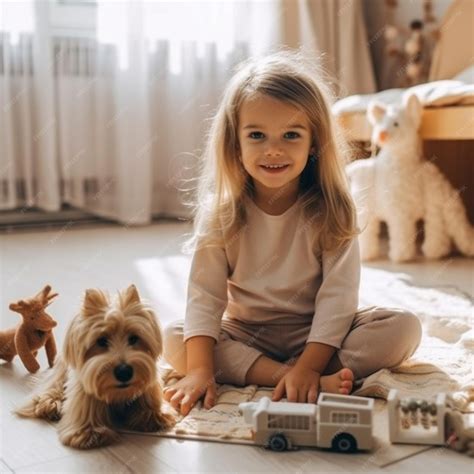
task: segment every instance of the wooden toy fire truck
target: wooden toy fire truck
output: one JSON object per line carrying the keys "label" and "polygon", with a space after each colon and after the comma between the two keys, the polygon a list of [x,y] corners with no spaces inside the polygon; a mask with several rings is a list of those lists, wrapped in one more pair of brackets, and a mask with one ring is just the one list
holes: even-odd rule
{"label": "wooden toy fire truck", "polygon": [[283,451],[289,449],[295,449],[300,446],[308,446],[331,449],[346,453],[361,450],[370,450],[373,446],[372,419],[374,399],[356,396],[324,393],[320,393],[317,404],[284,402],[272,402],[268,397],[264,397],[257,402],[247,402],[239,404],[239,408],[243,414],[246,422],[252,426],[252,434],[255,443],[269,448],[275,451]]}

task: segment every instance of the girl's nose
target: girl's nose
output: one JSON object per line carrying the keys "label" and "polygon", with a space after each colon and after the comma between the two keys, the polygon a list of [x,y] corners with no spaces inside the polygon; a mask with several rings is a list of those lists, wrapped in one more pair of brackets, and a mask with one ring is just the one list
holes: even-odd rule
{"label": "girl's nose", "polygon": [[280,156],[282,153],[281,149],[278,143],[274,142],[272,143],[268,143],[267,147],[265,151],[265,155],[268,156]]}

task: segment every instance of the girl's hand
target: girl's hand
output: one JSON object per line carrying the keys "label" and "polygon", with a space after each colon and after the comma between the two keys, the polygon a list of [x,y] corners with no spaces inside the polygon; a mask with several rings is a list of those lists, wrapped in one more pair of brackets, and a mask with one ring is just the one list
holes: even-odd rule
{"label": "girl's hand", "polygon": [[173,408],[183,415],[187,415],[198,400],[204,396],[204,407],[207,409],[211,408],[216,403],[216,387],[213,370],[205,368],[197,368],[189,371],[186,376],[171,386],[164,389],[163,393],[164,399],[171,403]]}
{"label": "girl's hand", "polygon": [[272,397],[272,401],[279,401],[286,392],[288,402],[316,403],[319,389],[320,374],[309,368],[302,366],[295,365],[281,378],[274,391]]}

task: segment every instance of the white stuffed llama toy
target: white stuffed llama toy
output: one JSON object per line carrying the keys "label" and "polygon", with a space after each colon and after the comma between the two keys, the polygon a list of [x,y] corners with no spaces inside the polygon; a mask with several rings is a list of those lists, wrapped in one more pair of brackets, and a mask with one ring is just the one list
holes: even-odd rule
{"label": "white stuffed llama toy", "polygon": [[459,195],[435,165],[422,159],[421,139],[418,134],[421,117],[422,107],[416,95],[405,95],[402,107],[372,102],[368,107],[368,118],[373,127],[372,142],[380,146],[381,150],[376,157],[354,161],[346,167],[352,194],[357,204],[359,224],[362,230],[359,240],[362,260],[377,259],[380,255],[379,231],[382,220],[387,224],[389,235],[389,259],[398,262],[409,261],[416,257],[417,220],[424,220],[424,241],[422,245],[422,251],[425,257],[432,259],[440,258],[451,253],[451,239],[463,254],[470,256],[474,255],[474,230],[468,221],[464,207]]}

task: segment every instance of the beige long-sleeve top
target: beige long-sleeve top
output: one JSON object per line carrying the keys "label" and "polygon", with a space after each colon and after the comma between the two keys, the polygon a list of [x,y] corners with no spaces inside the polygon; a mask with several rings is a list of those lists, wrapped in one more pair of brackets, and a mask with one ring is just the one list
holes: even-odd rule
{"label": "beige long-sleeve top", "polygon": [[209,336],[218,339],[222,317],[257,325],[274,324],[285,324],[298,321],[311,326],[307,342],[319,342],[339,348],[350,327],[357,309],[360,277],[360,257],[357,237],[339,251],[319,252],[314,227],[304,216],[300,200],[282,214],[274,216],[264,212],[249,198],[246,202],[247,223],[223,248],[209,247],[199,248],[194,252],[188,284],[187,303],[184,328],[184,341],[194,336]]}

